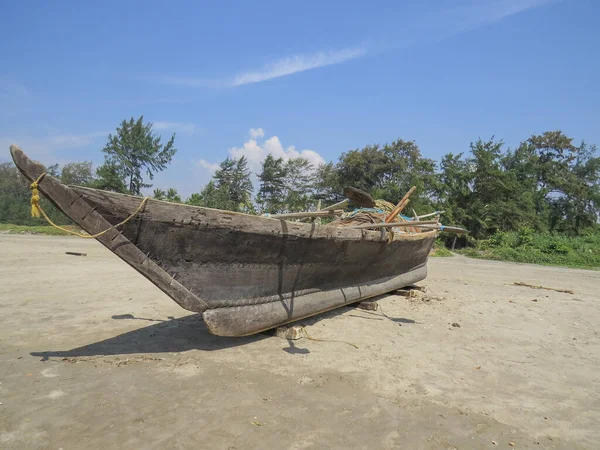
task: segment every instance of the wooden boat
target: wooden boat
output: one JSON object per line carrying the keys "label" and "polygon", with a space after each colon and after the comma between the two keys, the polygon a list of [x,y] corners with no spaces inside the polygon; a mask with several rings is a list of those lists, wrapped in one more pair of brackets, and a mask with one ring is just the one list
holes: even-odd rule
{"label": "wooden boat", "polygon": [[[296,222],[148,199],[138,214],[120,229],[113,228],[96,239],[154,284],[182,307],[201,314],[211,333],[222,336],[240,336],[252,334],[401,288],[424,279],[427,273],[427,260],[436,236],[435,229],[416,233],[396,234],[390,243],[387,232]],[[39,181],[39,190],[61,211],[88,233],[97,234],[128,217],[140,207],[141,198],[127,195],[81,187],[66,186],[48,174]],[[46,171],[43,166],[30,160],[17,146],[11,146],[12,158],[20,171],[29,181],[34,181]]]}

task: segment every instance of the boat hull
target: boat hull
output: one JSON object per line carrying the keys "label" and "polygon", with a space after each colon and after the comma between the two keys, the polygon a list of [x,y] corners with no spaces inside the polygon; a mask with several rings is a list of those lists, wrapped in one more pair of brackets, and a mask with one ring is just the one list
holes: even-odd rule
{"label": "boat hull", "polygon": [[[223,336],[238,336],[251,334],[404,287],[425,278],[427,258],[436,236],[435,231],[390,236],[386,231],[373,231],[295,222],[165,202],[150,199],[136,216],[119,230],[113,229],[96,239],[151,281],[185,309],[201,313],[210,332]],[[39,184],[40,190],[63,212],[90,234],[103,231],[134,213],[140,206],[142,198],[86,188],[65,186],[51,176],[45,176]],[[43,171],[43,167],[30,161],[20,150],[11,148],[16,165],[28,179],[35,180]]]}
{"label": "boat hull", "polygon": [[[206,303],[207,308],[202,314],[211,333],[226,336],[247,335],[398,289],[424,279],[427,274],[427,258],[435,237],[435,232],[390,235],[385,231],[372,231],[299,223],[204,208],[199,208],[163,202],[151,202],[140,217],[123,226],[123,234],[163,269]],[[119,223],[139,206],[140,198],[79,187],[72,187],[112,223]]]}

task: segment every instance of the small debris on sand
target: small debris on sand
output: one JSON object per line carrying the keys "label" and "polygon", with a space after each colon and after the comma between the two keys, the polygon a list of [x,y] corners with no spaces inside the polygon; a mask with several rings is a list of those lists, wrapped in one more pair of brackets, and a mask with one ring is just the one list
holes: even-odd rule
{"label": "small debris on sand", "polygon": [[557,292],[570,294],[574,295],[574,291],[566,289],[559,289],[537,285],[532,285],[527,283],[519,282],[514,282],[515,287],[516,286],[520,286],[527,287],[534,289],[539,289],[555,291]]}
{"label": "small debris on sand", "polygon": [[459,328],[462,326],[458,323],[456,322],[454,322],[453,324],[452,322],[452,327]]}

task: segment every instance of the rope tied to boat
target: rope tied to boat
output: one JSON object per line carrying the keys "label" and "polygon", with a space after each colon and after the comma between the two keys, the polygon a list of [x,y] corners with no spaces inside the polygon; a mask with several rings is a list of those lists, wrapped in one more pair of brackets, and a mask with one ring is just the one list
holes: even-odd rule
{"label": "rope tied to boat", "polygon": [[68,234],[74,235],[86,239],[91,239],[99,237],[111,230],[123,225],[128,222],[138,214],[143,209],[149,198],[150,197],[144,197],[137,209],[129,216],[121,222],[93,235],[85,235],[60,226],[54,223],[42,208],[40,204],[39,184],[48,172],[43,172],[36,180],[31,183],[30,187],[32,194],[30,201],[31,207],[31,216],[34,218],[39,218],[40,214],[51,226]]}
{"label": "rope tied to boat", "polygon": [[30,186],[31,192],[32,190],[32,195],[30,200],[31,208],[31,217],[36,218],[40,217],[40,208],[39,204],[40,198],[38,186],[39,183],[43,178],[46,174],[44,171]]}

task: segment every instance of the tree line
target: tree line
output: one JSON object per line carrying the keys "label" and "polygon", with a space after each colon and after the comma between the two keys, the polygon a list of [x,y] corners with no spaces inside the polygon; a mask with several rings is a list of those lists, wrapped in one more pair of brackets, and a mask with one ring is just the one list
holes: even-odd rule
{"label": "tree line", "polygon": [[[500,231],[513,231],[525,228],[574,235],[590,230],[597,230],[600,213],[600,158],[594,145],[577,144],[561,131],[551,131],[528,138],[512,149],[496,138],[473,141],[465,153],[445,154],[439,162],[423,156],[416,142],[399,139],[384,145],[372,145],[342,153],[337,161],[315,167],[303,157],[284,159],[268,155],[262,163],[255,192],[247,159],[229,157],[222,161],[209,182],[198,192],[183,200],[175,189],[154,189],[152,196],[156,199],[254,214],[291,212],[315,209],[319,201],[324,206],[342,200],[344,187],[351,186],[365,190],[374,196],[395,203],[413,186],[417,187],[408,209],[409,213],[423,214],[436,210],[444,210],[444,224],[466,226],[475,238],[484,239]],[[165,144],[141,118],[122,122],[115,135],[110,135],[104,149],[105,163],[94,171],[90,161],[50,167],[49,171],[67,184],[75,184],[137,195],[149,187],[154,174],[165,169],[175,153],[174,134]],[[30,224],[34,219],[27,218],[29,192],[11,163],[0,164],[0,222]]]}

